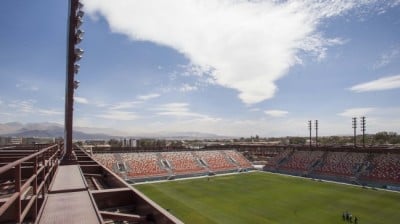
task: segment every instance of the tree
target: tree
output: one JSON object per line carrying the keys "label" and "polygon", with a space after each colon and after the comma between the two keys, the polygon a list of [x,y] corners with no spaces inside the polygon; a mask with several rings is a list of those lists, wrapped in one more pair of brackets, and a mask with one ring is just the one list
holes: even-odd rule
{"label": "tree", "polygon": [[121,147],[122,145],[122,144],[119,140],[115,139],[110,139],[108,142],[108,144],[112,147]]}

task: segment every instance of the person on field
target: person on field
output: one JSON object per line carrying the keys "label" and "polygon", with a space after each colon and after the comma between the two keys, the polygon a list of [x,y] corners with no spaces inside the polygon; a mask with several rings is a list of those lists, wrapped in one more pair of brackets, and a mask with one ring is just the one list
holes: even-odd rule
{"label": "person on field", "polygon": [[355,216],[354,221],[355,224],[358,224],[358,218],[359,217]]}

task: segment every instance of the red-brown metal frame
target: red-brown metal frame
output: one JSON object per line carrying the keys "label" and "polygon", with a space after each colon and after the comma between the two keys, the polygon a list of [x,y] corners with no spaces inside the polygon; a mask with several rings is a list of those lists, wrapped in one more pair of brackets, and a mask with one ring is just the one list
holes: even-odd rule
{"label": "red-brown metal frame", "polygon": [[[9,212],[14,216],[13,220],[6,220],[9,221],[14,221],[17,223],[22,223],[31,210],[32,217],[33,221],[37,217],[38,211],[38,201],[40,193],[43,199],[47,191],[49,184],[58,166],[58,164],[60,149],[58,145],[54,145],[43,149],[31,155],[27,156],[1,167],[0,168],[0,177],[8,171],[14,169],[15,191],[0,207],[0,217]],[[25,163],[33,160],[32,175],[22,184],[21,166]],[[22,206],[23,195],[28,192],[32,187],[32,194],[25,206]],[[15,205],[15,209],[10,208]],[[38,179],[40,179],[40,183],[38,183]]]}

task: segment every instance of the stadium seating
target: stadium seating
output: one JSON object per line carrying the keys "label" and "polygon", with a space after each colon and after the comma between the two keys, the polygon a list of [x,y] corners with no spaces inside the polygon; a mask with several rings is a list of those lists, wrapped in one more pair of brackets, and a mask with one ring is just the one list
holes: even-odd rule
{"label": "stadium seating", "polygon": [[266,162],[268,162],[266,166],[267,167],[272,168],[276,168],[283,159],[288,157],[292,150],[278,150],[274,157],[270,157],[270,159]]}
{"label": "stadium seating", "polygon": [[251,168],[252,166],[250,162],[246,160],[246,158],[238,152],[234,150],[216,151],[206,151],[188,152],[190,151],[172,152],[120,153],[115,153],[95,154],[94,158],[107,167],[119,175],[125,178],[136,178],[159,177],[175,175],[207,173],[209,171],[221,171],[234,170],[240,168]]}
{"label": "stadium seating", "polygon": [[237,168],[232,162],[228,161],[228,159],[219,151],[196,151],[198,152],[193,152],[202,160],[203,160],[211,171],[219,171],[235,169]]}
{"label": "stadium seating", "polygon": [[303,171],[307,171],[310,167],[314,163],[322,157],[323,153],[322,151],[295,151],[291,157],[290,156],[289,161],[281,166],[280,169],[290,170]]}
{"label": "stadium seating", "polygon": [[228,151],[224,151],[227,156],[231,158],[234,162],[242,168],[251,168],[252,166],[252,165],[243,155],[236,151],[232,150],[226,150]]}
{"label": "stadium seating", "polygon": [[376,154],[370,163],[370,168],[371,170],[365,174],[361,176],[364,179],[370,180],[385,181],[400,183],[400,154]]}
{"label": "stadium seating", "polygon": [[351,176],[355,175],[358,170],[364,161],[367,155],[366,153],[339,152],[329,152],[325,160],[323,165],[319,167],[314,170],[315,173],[330,175]]}
{"label": "stadium seating", "polygon": [[93,157],[96,160],[100,163],[102,164],[112,171],[116,171],[114,169],[115,164],[116,166],[117,160],[115,158],[114,154],[104,153],[106,154],[94,154]]}
{"label": "stadium seating", "polygon": [[191,152],[162,152],[161,155],[163,159],[167,160],[170,164],[173,172],[176,174],[192,173],[205,172],[205,168],[199,165],[194,156]]}
{"label": "stadium seating", "polygon": [[168,173],[166,169],[161,167],[160,161],[159,161],[156,153],[121,153],[120,156],[127,166],[127,171],[128,177],[135,178],[135,177],[154,176],[163,176],[168,174]]}

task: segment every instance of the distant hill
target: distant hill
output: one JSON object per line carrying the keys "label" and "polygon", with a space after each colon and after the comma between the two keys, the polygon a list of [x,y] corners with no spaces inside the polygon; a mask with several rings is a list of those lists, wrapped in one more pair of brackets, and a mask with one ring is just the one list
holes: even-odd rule
{"label": "distant hill", "polygon": [[[43,138],[47,137],[51,138],[56,137],[64,137],[64,128],[62,125],[55,123],[32,123],[24,124],[16,122],[0,124],[0,136],[25,137],[38,137]],[[120,138],[118,137],[102,133],[87,133],[79,131],[73,131],[73,138],[78,140],[93,139],[103,139]]]}
{"label": "distant hill", "polygon": [[187,140],[206,139],[220,139],[231,138],[226,136],[222,136],[210,133],[194,132],[157,132],[155,133],[140,134],[136,135],[139,136],[143,138],[159,138],[171,140],[178,140],[183,139]]}
{"label": "distant hill", "polygon": [[[123,131],[104,128],[78,127],[74,127],[73,138],[77,140],[97,139],[126,138],[134,138],[138,139],[143,138],[157,138],[173,140],[177,140],[216,139],[230,138],[225,136],[220,136],[215,134],[196,132],[165,132],[145,133],[132,135],[128,134]],[[64,137],[64,126],[60,124],[47,122],[41,123],[30,123],[24,124],[17,122],[12,122],[8,123],[0,124],[0,136],[29,137]]]}

